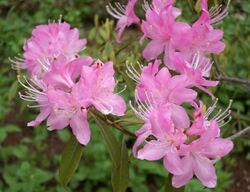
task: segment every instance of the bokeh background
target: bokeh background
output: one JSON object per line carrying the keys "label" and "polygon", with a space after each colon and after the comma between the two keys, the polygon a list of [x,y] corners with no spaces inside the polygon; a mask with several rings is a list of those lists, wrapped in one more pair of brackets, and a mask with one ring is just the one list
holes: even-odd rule
{"label": "bokeh background", "polygon": [[[0,191],[7,192],[43,192],[66,191],[58,183],[58,170],[61,154],[70,134],[69,130],[54,132],[48,132],[44,124],[35,128],[30,128],[25,125],[36,116],[37,110],[26,108],[27,104],[19,99],[18,92],[23,88],[16,82],[16,75],[24,72],[12,70],[9,58],[22,53],[22,45],[30,35],[33,28],[39,24],[46,23],[50,20],[58,20],[59,16],[63,14],[63,19],[81,30],[81,36],[88,39],[88,49],[82,54],[89,54],[95,58],[106,60],[112,59],[115,63],[118,80],[122,75],[126,81],[124,66],[126,60],[144,62],[141,57],[136,54],[142,50],[142,46],[138,43],[141,33],[135,28],[131,28],[125,32],[123,45],[117,45],[115,41],[114,22],[106,12],[105,6],[109,1],[103,0],[0,0]],[[250,10],[250,0],[233,0],[230,6],[230,13],[222,23],[217,26],[225,31],[224,41],[227,46],[223,54],[214,58],[218,64],[220,72],[223,76],[237,77],[250,80],[250,20],[249,16]],[[111,164],[106,147],[95,124],[91,124],[92,138],[90,143],[84,150],[84,154],[77,172],[70,183],[68,191],[81,192],[111,192],[111,186],[110,180]],[[204,189],[196,179],[189,183],[186,189],[187,192],[206,192],[210,191],[221,192],[245,192],[250,191],[250,139],[249,134],[236,140],[233,152],[227,157],[218,162],[216,166],[218,177],[218,187],[213,190]],[[233,99],[232,112],[233,120],[223,128],[222,134],[226,137],[250,125],[250,86],[224,81],[213,91],[220,100],[221,107],[226,108],[229,99]],[[164,191],[164,178],[168,175],[160,162],[139,161],[131,158],[130,171],[129,192],[149,192]],[[189,6],[190,0],[178,0],[177,5],[183,8],[183,18],[187,21],[192,21],[198,16]],[[127,100],[133,96],[133,86],[129,86],[123,95]],[[130,148],[135,140],[127,138],[127,144]],[[209,103],[212,101],[204,93],[203,99]],[[130,125],[127,129],[134,130],[139,126]],[[141,13],[142,9],[138,6],[136,12]],[[213,78],[217,72],[213,68]]]}

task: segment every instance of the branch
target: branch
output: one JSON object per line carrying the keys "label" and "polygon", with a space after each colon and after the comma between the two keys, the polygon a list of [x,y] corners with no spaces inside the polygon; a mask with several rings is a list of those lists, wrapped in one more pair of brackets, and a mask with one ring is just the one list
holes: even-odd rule
{"label": "branch", "polygon": [[246,127],[246,128],[242,130],[227,138],[228,139],[233,140],[239,137],[240,137],[248,132],[250,132],[250,126],[248,127]]}
{"label": "branch", "polygon": [[228,77],[219,75],[219,76],[216,77],[216,80],[223,81],[230,81],[230,82],[242,84],[250,86],[250,80],[245,80],[240,78],[234,77]]}
{"label": "branch", "polygon": [[104,116],[98,113],[92,109],[89,109],[89,112],[93,115],[99,118],[107,124],[112,126],[114,128],[118,130],[126,135],[133,137],[137,137],[136,136],[134,133],[127,130],[120,126],[119,124],[108,119]]}

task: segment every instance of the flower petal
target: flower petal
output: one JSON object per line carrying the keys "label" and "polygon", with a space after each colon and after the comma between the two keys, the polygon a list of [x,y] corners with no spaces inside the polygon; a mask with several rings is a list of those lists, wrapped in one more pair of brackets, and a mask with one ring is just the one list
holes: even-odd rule
{"label": "flower petal", "polygon": [[214,188],[216,186],[217,182],[217,177],[215,171],[215,169],[213,165],[212,161],[205,157],[200,155],[195,155],[195,159],[194,166],[193,165],[194,172],[197,177],[202,183],[205,186],[210,188]]}
{"label": "flower petal", "polygon": [[175,175],[181,175],[183,173],[182,166],[182,162],[177,150],[178,149],[172,149],[174,150],[170,150],[169,153],[166,154],[164,158],[164,167],[171,173]]}
{"label": "flower petal", "polygon": [[90,140],[90,136],[91,134],[87,117],[87,110],[83,110],[83,112],[79,113],[78,113],[72,117],[70,121],[70,125],[72,129],[73,133],[76,137],[80,144],[86,145],[88,144]]}
{"label": "flower petal", "polygon": [[155,140],[148,142],[142,149],[138,151],[138,159],[154,161],[154,160],[158,160],[162,158],[166,155],[167,151],[168,150],[166,150],[169,144],[168,143],[164,143],[157,141],[153,141]]}
{"label": "flower petal", "polygon": [[149,61],[155,59],[163,52],[164,48],[164,43],[158,41],[152,40],[152,41],[148,43],[148,44],[143,51],[143,57],[147,60]]}

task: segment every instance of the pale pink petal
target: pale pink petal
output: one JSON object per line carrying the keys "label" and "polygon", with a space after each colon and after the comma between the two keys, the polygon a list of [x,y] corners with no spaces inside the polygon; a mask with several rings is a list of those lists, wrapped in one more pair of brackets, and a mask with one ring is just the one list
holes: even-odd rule
{"label": "pale pink petal", "polygon": [[50,107],[41,107],[40,109],[40,113],[36,118],[35,120],[28,123],[28,126],[38,126],[41,122],[47,118],[51,111]]}
{"label": "pale pink petal", "polygon": [[213,165],[212,161],[205,157],[200,155],[195,155],[195,161],[193,165],[194,172],[198,179],[201,181],[203,185],[210,188],[214,188],[216,186],[217,182],[217,177],[215,171],[215,169]]}
{"label": "pale pink petal", "polygon": [[137,159],[138,157],[138,159],[154,161],[154,160],[158,160],[162,158],[166,155],[168,146],[169,145],[168,143],[164,143],[157,141],[151,140],[153,141],[147,142],[143,148],[138,151]]}
{"label": "pale pink petal", "polygon": [[155,59],[163,52],[164,48],[164,43],[163,43],[159,41],[153,40],[144,48],[143,53],[143,57],[147,60],[149,60],[147,61]]}
{"label": "pale pink petal", "polygon": [[123,98],[120,96],[116,94],[109,92],[102,92],[102,93],[96,96],[91,101],[95,108],[102,112],[103,114],[108,115],[106,114],[111,114],[119,116],[123,116],[125,112],[126,108],[126,104]]}
{"label": "pale pink petal", "polygon": [[87,117],[87,110],[83,110],[82,112],[79,112],[71,118],[70,123],[70,125],[72,129],[73,133],[76,137],[80,144],[86,145],[88,144],[90,140],[90,136],[91,134]]}
{"label": "pale pink petal", "polygon": [[213,141],[208,143],[205,147],[202,152],[206,157],[213,158],[219,158],[224,156],[228,154],[233,148],[233,142],[231,140],[227,139],[218,138]]}
{"label": "pale pink petal", "polygon": [[192,171],[188,171],[190,172],[186,172],[185,174],[178,175],[174,175],[172,178],[172,184],[175,188],[179,188],[184,186],[192,179],[193,175]]}
{"label": "pale pink petal", "polygon": [[182,163],[181,159],[178,153],[177,149],[175,149],[172,145],[173,149],[171,150],[165,155],[164,160],[164,167],[171,173],[175,175],[179,175],[183,174]]}
{"label": "pale pink petal", "polygon": [[133,146],[132,150],[134,157],[137,157],[137,152],[139,147],[147,138],[151,133],[150,128],[149,130],[150,126],[147,124],[146,124],[142,126],[142,128],[135,133],[137,136],[137,138]]}
{"label": "pale pink petal", "polygon": [[190,125],[190,120],[187,113],[183,107],[178,105],[172,104],[169,107],[169,108],[171,115],[172,118],[174,123],[176,124],[174,125],[178,128],[184,129],[189,127]]}
{"label": "pale pink petal", "polygon": [[179,188],[187,184],[188,181],[192,179],[193,175],[193,172],[192,167],[193,161],[189,154],[188,156],[185,156],[182,160],[182,166],[181,166],[183,173],[179,175],[174,175],[172,179],[172,185],[177,188]]}
{"label": "pale pink petal", "polygon": [[69,124],[69,116],[68,118],[64,112],[53,112],[53,114],[52,112],[47,120],[48,131],[49,130],[62,129],[68,126]]}

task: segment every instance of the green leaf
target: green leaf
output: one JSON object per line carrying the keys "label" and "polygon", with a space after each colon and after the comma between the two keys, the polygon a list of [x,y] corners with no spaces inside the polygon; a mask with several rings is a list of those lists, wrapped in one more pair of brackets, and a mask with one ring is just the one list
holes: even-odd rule
{"label": "green leaf", "polygon": [[170,174],[169,175],[166,180],[165,184],[165,188],[164,192],[184,192],[185,191],[185,187],[178,188],[174,188],[172,185],[172,180],[171,182],[172,176]]}
{"label": "green leaf", "polygon": [[62,156],[60,164],[59,173],[59,182],[64,186],[66,186],[69,182],[71,178],[77,169],[79,165],[83,151],[83,147],[82,145],[78,143],[77,139],[72,135],[71,139],[67,143],[63,153]]}
{"label": "green leaf", "polygon": [[113,191],[118,192],[125,192],[128,186],[129,174],[129,161],[128,152],[125,141],[124,136],[120,147],[119,162],[118,167],[114,166],[113,165],[112,176],[112,183]]}
{"label": "green leaf", "polygon": [[92,115],[95,120],[97,124],[100,129],[102,135],[107,145],[109,154],[113,164],[117,167],[118,167],[119,159],[119,144],[114,134],[103,120],[92,113]]}
{"label": "green leaf", "polygon": [[92,113],[91,113],[97,124],[100,129],[102,135],[107,145],[111,160],[112,160],[112,176],[111,181],[113,189],[114,192],[125,192],[127,188],[128,184],[129,171],[129,167],[128,152],[124,139],[123,139],[121,144],[118,142],[114,134],[104,120]]}

